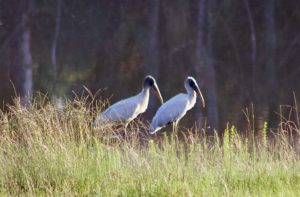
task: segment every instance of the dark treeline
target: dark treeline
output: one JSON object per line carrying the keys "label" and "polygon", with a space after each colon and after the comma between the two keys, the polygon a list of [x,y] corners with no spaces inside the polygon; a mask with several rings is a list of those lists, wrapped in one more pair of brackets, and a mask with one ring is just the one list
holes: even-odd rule
{"label": "dark treeline", "polygon": [[[300,92],[300,0],[294,0],[179,0],[88,0],[0,0],[0,95],[3,107],[15,94],[13,83],[17,92],[23,99],[24,105],[29,101],[25,98],[38,91],[59,97],[65,96],[72,97],[72,90],[79,94],[83,91],[83,84],[95,93],[98,89],[108,88],[101,94],[102,99],[112,96],[112,102],[139,92],[145,74],[152,74],[157,80],[165,100],[178,93],[184,91],[183,81],[188,74],[194,76],[200,85],[207,103],[203,116],[197,107],[183,120],[185,126],[189,126],[200,117],[207,120],[207,124],[212,128],[224,128],[228,122],[243,128],[247,123],[243,110],[254,105],[255,117],[262,122],[267,121],[272,128],[278,125],[280,104],[293,104],[293,91],[299,98]],[[153,96],[146,117],[151,117],[158,105]]]}

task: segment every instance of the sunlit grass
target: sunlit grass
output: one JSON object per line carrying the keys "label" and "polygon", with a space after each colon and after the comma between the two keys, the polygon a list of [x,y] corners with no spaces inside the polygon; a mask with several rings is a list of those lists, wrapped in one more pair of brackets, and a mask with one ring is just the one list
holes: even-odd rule
{"label": "sunlit grass", "polygon": [[295,151],[300,142],[291,143],[291,137],[283,128],[271,139],[267,139],[267,127],[265,123],[262,139],[244,136],[236,127],[228,125],[222,138],[215,136],[213,142],[201,133],[191,130],[185,133],[186,138],[175,135],[162,134],[150,138],[145,131],[147,126],[138,121],[132,124],[127,134],[123,133],[122,128],[115,126],[104,126],[94,130],[91,123],[97,112],[103,106],[102,102],[98,105],[96,110],[92,110],[87,100],[79,99],[67,103],[63,110],[57,110],[54,105],[44,99],[38,99],[25,109],[20,106],[18,101],[5,112],[1,112],[0,139],[0,195],[51,195],[60,196],[65,195],[94,196],[300,196],[300,169],[299,154]]}

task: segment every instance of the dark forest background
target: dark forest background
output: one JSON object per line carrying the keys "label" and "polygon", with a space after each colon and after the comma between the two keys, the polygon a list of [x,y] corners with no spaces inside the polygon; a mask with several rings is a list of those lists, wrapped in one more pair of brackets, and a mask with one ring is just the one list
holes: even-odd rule
{"label": "dark forest background", "polygon": [[[83,84],[94,93],[100,89],[106,89],[99,95],[103,98],[109,98],[112,103],[120,99],[136,94],[142,87],[142,81],[145,75],[150,74],[155,77],[165,100],[178,93],[184,91],[183,82],[186,76],[191,75],[197,79],[208,106],[201,116],[197,107],[182,120],[182,126],[190,126],[201,117],[207,119],[207,126],[223,129],[229,122],[242,128],[248,124],[243,111],[254,108],[254,114],[257,120],[257,128],[267,121],[270,127],[276,127],[280,119],[279,113],[282,105],[294,105],[293,91],[299,98],[300,92],[300,0],[134,0],[0,0],[0,96],[2,109],[15,95],[13,83],[25,106],[32,94],[37,91],[46,93],[53,98],[72,98],[75,92],[79,94],[84,91]],[[152,95],[149,109],[144,116],[149,120],[159,105]]]}

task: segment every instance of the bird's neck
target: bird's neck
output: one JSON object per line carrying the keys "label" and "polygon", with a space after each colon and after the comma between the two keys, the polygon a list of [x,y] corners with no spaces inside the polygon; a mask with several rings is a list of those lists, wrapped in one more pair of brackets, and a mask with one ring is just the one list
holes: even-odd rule
{"label": "bird's neck", "polygon": [[188,91],[189,101],[189,105],[191,109],[194,105],[195,105],[197,96],[195,91]]}
{"label": "bird's neck", "polygon": [[141,92],[140,94],[142,103],[147,106],[148,104],[150,91],[150,87],[144,87]]}
{"label": "bird's neck", "polygon": [[142,112],[146,111],[146,110],[148,106],[149,100],[150,88],[148,87],[144,87],[141,93],[139,94],[140,98],[140,107]]}
{"label": "bird's neck", "polygon": [[189,96],[191,98],[195,96],[196,96],[196,94],[194,90],[190,87],[188,83],[185,83],[184,85],[187,93]]}
{"label": "bird's neck", "polygon": [[150,87],[144,87],[141,92],[141,95],[145,97],[149,97]]}

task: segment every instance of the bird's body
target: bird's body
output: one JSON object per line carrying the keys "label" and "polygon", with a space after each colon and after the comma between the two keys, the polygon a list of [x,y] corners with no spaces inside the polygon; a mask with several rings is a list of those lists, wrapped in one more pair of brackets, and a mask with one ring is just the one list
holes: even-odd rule
{"label": "bird's body", "polygon": [[149,100],[150,90],[151,86],[155,91],[161,102],[162,104],[163,100],[159,90],[157,86],[154,78],[150,76],[146,76],[144,82],[142,91],[138,94],[129,98],[120,101],[112,105],[104,111],[97,116],[94,122],[94,126],[97,126],[111,122],[116,123],[114,122],[124,123],[126,129],[127,124],[134,119],[140,114],[145,112],[148,106]]}
{"label": "bird's body", "polygon": [[173,122],[176,124],[183,118],[187,111],[191,109],[195,104],[196,100],[196,95],[190,95],[181,93],[175,96],[169,100],[162,106],[159,108],[151,123],[151,127],[154,128],[153,133],[162,128],[166,125]]}
{"label": "bird's body", "polygon": [[[171,123],[175,123],[175,126],[177,126],[178,122],[183,118],[187,111],[193,108],[196,102],[196,98],[198,93],[201,98],[204,106],[204,100],[196,82],[193,78],[189,77],[186,81],[185,83],[185,87],[187,91],[187,94],[181,93],[173,97],[162,105],[158,110],[152,120],[150,127],[150,134],[154,134],[155,133],[162,128]],[[190,81],[191,79],[195,85],[191,86]]]}
{"label": "bird's body", "polygon": [[95,121],[98,124],[110,122],[120,122],[127,124],[134,119],[140,114],[145,112],[147,108],[149,100],[149,88],[145,88],[147,89],[144,89],[138,94],[129,98],[120,101],[112,105],[98,116]]}

